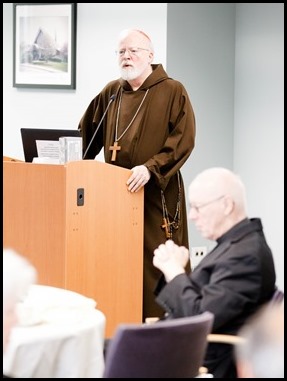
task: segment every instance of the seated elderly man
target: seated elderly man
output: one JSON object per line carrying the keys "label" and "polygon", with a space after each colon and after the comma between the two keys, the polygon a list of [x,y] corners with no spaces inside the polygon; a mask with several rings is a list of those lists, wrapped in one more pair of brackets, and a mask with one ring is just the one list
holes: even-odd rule
{"label": "seated elderly man", "polygon": [[[205,311],[211,311],[214,315],[213,333],[236,334],[245,321],[252,315],[265,303],[270,300],[274,292],[276,279],[272,254],[264,235],[262,224],[260,218],[248,218],[246,208],[245,188],[238,176],[228,169],[215,167],[206,170],[199,174],[190,184],[188,196],[190,209],[189,218],[193,221],[203,237],[216,242],[214,249],[206,255],[192,273],[187,275],[184,269],[189,256],[187,248],[177,246],[173,241],[168,241],[157,248],[154,252],[153,265],[163,272],[164,278],[158,285],[156,292],[156,301],[165,309],[167,318],[177,318],[199,314]],[[237,378],[232,346],[224,344],[210,343],[207,350],[204,366],[217,378]]]}
{"label": "seated elderly man", "polygon": [[[3,354],[9,343],[9,339],[12,328],[16,325],[18,320],[16,307],[18,302],[22,300],[27,293],[30,286],[31,285],[36,282],[37,274],[36,269],[24,258],[11,249],[3,249]],[[4,374],[2,378],[11,378],[5,375]]]}

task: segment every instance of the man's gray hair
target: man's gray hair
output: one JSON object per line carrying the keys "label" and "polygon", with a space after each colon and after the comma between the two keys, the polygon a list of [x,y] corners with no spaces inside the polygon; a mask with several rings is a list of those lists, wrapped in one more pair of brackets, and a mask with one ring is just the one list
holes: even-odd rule
{"label": "man's gray hair", "polygon": [[252,318],[244,326],[239,332],[239,335],[247,339],[241,344],[235,347],[236,358],[239,364],[247,364],[249,369],[252,371],[252,378],[284,378],[284,310],[282,305],[280,306],[276,305],[272,306],[268,305],[262,309]]}

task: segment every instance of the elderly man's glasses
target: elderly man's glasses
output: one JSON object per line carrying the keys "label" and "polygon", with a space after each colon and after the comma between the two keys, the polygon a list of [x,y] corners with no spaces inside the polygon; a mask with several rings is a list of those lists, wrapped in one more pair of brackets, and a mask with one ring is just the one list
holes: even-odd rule
{"label": "elderly man's glasses", "polygon": [[193,204],[190,204],[190,209],[193,209],[197,212],[195,213],[199,213],[202,208],[207,206],[217,201],[218,201],[224,197],[226,196],[223,195],[218,197],[217,198],[205,203],[197,205]]}
{"label": "elderly man's glasses", "polygon": [[135,48],[121,49],[117,51],[116,50],[116,54],[120,57],[124,56],[126,52],[130,53],[128,54],[132,56],[136,56],[138,55],[140,51],[149,51],[149,49],[142,48],[138,47]]}

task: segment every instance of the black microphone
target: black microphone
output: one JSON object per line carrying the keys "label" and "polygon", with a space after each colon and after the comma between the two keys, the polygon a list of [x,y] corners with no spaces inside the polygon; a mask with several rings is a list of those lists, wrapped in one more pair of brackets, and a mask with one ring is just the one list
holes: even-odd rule
{"label": "black microphone", "polygon": [[86,149],[82,159],[84,160],[91,145],[102,123],[109,108],[111,103],[113,102],[116,97],[116,94],[112,94],[114,95],[111,95],[109,102],[101,119],[96,129],[88,146]]}

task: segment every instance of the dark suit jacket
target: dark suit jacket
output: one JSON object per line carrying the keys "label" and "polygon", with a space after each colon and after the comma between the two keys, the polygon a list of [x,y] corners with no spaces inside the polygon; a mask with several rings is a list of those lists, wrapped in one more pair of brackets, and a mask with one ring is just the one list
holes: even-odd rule
{"label": "dark suit jacket", "polygon": [[[274,291],[276,278],[272,253],[266,242],[260,219],[245,219],[230,230],[217,240],[217,246],[206,256],[189,276],[185,274],[179,275],[161,289],[156,291],[157,295],[156,300],[166,311],[170,319],[199,314],[205,311],[211,311],[214,315],[213,333],[235,334],[248,318],[266,302],[270,300]],[[225,344],[209,344],[204,365],[208,367],[209,371],[214,374],[215,378],[236,378],[235,366],[232,357],[233,348]]]}

